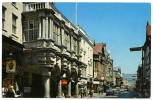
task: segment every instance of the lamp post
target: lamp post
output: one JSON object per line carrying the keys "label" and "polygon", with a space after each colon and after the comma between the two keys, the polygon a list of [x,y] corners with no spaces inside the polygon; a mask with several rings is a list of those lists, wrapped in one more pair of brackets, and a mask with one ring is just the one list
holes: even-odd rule
{"label": "lamp post", "polygon": [[141,51],[142,49],[142,61],[141,74],[142,72],[141,76],[141,80],[142,84],[141,89],[142,99],[144,97],[143,90],[144,85],[143,84],[143,46],[141,47],[136,47],[130,48],[130,51]]}

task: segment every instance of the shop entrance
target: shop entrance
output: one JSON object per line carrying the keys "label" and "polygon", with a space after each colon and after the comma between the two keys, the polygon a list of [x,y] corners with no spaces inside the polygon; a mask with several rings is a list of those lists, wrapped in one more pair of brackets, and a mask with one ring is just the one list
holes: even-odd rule
{"label": "shop entrance", "polygon": [[35,97],[41,97],[41,99],[44,95],[44,91],[43,93],[44,87],[42,84],[42,78],[41,74],[38,74],[32,73],[32,96]]}

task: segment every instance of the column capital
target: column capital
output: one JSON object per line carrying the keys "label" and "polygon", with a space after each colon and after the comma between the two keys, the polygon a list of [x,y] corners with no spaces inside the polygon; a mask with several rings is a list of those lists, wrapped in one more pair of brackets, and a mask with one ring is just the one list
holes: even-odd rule
{"label": "column capital", "polygon": [[60,26],[63,30],[65,27],[64,23],[65,25],[65,23],[61,22]]}
{"label": "column capital", "polygon": [[61,57],[60,56],[56,56],[56,61],[62,60],[61,59]]}
{"label": "column capital", "polygon": [[39,12],[38,15],[38,17],[45,17],[45,12]]}
{"label": "column capital", "polygon": [[54,20],[54,16],[51,14],[49,14],[48,17],[52,19],[53,20]]}
{"label": "column capital", "polygon": [[50,77],[51,75],[51,70],[49,68],[45,67],[39,67],[41,70],[41,75],[45,77]]}

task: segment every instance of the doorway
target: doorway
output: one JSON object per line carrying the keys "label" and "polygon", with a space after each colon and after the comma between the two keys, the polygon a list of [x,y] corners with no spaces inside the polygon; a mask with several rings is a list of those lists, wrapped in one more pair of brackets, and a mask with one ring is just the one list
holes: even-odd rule
{"label": "doorway", "polygon": [[32,97],[43,97],[44,96],[43,92],[44,94],[44,86],[42,84],[42,78],[41,74],[38,74],[32,73]]}

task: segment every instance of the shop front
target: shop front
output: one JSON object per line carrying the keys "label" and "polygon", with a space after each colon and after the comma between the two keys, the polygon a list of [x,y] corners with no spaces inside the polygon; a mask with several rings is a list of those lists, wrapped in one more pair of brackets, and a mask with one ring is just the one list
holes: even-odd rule
{"label": "shop front", "polygon": [[9,86],[13,86],[16,92],[17,90],[18,92],[17,84],[18,86],[17,79],[16,81],[18,74],[18,73],[21,67],[22,61],[21,62],[22,58],[22,55],[23,45],[15,41],[10,38],[3,35],[2,36],[2,74],[1,72],[2,78],[2,88],[6,91],[2,91],[6,93],[8,92],[8,90]]}
{"label": "shop front", "polygon": [[19,79],[18,77],[19,85],[20,86],[18,86],[21,91],[23,92],[25,97],[29,97],[31,98],[35,97],[40,98],[38,97],[42,98],[44,95],[44,90],[43,81],[43,77],[42,77],[40,69],[35,65],[29,65],[25,66],[19,74]]}

